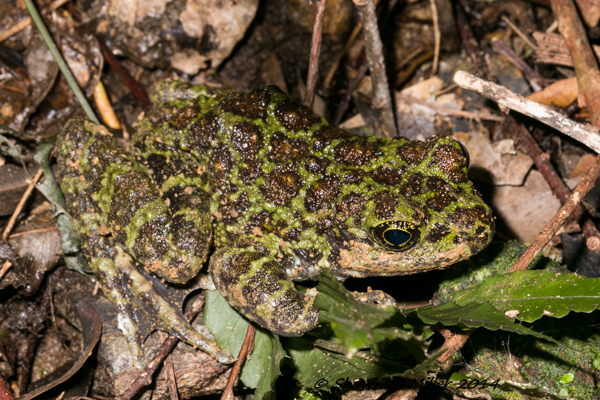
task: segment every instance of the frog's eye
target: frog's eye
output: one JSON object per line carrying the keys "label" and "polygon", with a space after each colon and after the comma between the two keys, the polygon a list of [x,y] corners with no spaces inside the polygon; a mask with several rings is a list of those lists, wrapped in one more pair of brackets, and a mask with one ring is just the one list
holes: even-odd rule
{"label": "frog's eye", "polygon": [[467,148],[460,142],[458,142],[462,150],[463,154],[466,160],[466,164],[467,168],[468,169],[470,165],[470,157]]}
{"label": "frog's eye", "polygon": [[412,222],[393,220],[381,222],[372,228],[371,229],[371,234],[374,240],[381,246],[388,250],[395,251],[400,251],[407,250],[415,244],[419,238],[419,230]]}

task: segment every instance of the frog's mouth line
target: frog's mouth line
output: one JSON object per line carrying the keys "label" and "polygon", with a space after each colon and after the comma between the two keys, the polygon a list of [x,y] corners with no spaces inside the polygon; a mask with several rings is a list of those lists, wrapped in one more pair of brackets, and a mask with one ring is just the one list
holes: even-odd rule
{"label": "frog's mouth line", "polygon": [[460,243],[451,250],[443,252],[434,251],[428,254],[424,254],[420,257],[413,254],[406,253],[405,260],[399,259],[399,252],[379,252],[377,259],[373,259],[368,255],[372,253],[373,247],[367,243],[355,243],[354,247],[349,249],[340,249],[339,256],[339,267],[334,268],[334,273],[340,276],[357,277],[380,276],[396,276],[405,275],[439,269],[443,269],[451,265],[470,257],[472,252],[468,243]]}

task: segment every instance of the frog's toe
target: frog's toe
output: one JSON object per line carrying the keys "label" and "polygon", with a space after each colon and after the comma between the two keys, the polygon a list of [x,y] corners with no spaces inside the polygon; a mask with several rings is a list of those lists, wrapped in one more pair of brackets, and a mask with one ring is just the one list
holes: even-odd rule
{"label": "frog's toe", "polygon": [[300,336],[317,326],[318,312],[312,307],[313,299],[296,290],[293,283],[274,259],[256,250],[251,246],[242,248],[225,248],[217,250],[211,259],[210,271],[215,285],[222,296],[235,308],[245,316],[263,327],[281,336]]}

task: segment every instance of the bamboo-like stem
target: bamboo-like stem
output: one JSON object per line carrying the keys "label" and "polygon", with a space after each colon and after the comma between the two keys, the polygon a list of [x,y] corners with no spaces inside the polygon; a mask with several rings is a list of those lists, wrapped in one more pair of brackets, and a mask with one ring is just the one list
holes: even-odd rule
{"label": "bamboo-like stem", "polygon": [[33,0],[23,0],[33,22],[43,38],[53,57],[57,63],[62,73],[65,77],[70,87],[73,91],[76,97],[88,118],[93,122],[97,124],[100,124],[85,96],[81,90],[77,82],[63,58],[58,48],[54,42],[41,17],[32,1]]}

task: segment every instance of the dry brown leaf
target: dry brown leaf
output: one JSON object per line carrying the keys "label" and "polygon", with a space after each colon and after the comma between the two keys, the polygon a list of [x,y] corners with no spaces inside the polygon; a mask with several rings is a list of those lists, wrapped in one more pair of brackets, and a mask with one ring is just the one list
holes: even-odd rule
{"label": "dry brown leaf", "polygon": [[529,99],[544,105],[551,106],[553,105],[564,108],[568,106],[577,99],[578,93],[577,77],[574,77],[561,80],[554,83],[542,90],[534,93],[528,96]]}
{"label": "dry brown leaf", "polygon": [[587,26],[591,28],[595,27],[598,23],[600,19],[600,0],[575,0],[581,13],[581,17],[585,22]]}
{"label": "dry brown leaf", "polygon": [[532,241],[559,209],[562,204],[554,197],[550,188],[542,176],[536,169],[529,173],[523,186],[500,186],[495,188],[492,201],[488,202],[494,210],[498,225],[504,231],[511,232],[517,240],[524,242]]}
{"label": "dry brown leaf", "polygon": [[491,142],[486,133],[482,132],[473,131],[468,133],[462,132],[453,133],[453,137],[462,143],[467,147],[471,161],[471,166],[469,170],[469,178],[475,180],[498,186],[507,185],[521,185],[533,164],[533,162],[529,156],[518,151],[514,151],[514,145],[510,146],[508,142],[495,145]]}
{"label": "dry brown leaf", "polygon": [[594,163],[596,159],[596,156],[592,154],[587,154],[582,156],[574,168],[570,173],[568,177],[571,178],[575,178],[585,174]]}

